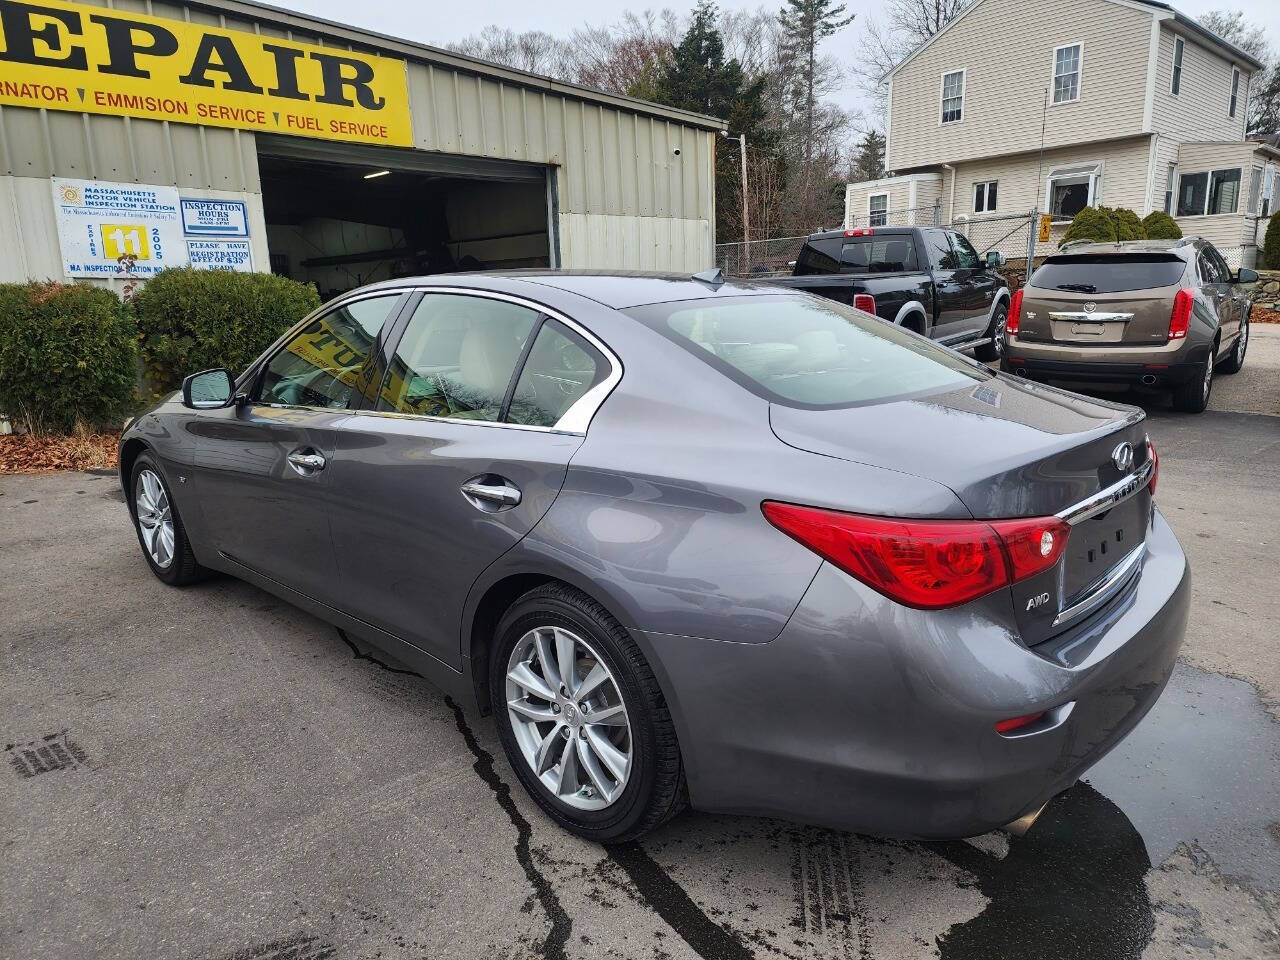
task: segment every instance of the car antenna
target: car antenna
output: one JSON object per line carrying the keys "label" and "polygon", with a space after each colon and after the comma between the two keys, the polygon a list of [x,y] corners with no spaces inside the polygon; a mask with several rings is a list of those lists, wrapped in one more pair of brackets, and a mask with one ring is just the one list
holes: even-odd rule
{"label": "car antenna", "polygon": [[717,289],[725,283],[725,279],[719,267],[710,270],[704,271],[692,275],[693,280],[710,285],[713,289]]}

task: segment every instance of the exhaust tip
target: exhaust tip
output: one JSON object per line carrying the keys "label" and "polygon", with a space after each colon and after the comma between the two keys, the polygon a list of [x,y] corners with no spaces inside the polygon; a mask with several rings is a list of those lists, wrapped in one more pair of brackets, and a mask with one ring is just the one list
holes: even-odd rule
{"label": "exhaust tip", "polygon": [[1144,385],[1150,386],[1156,384],[1156,376],[1148,374],[1141,377],[1140,382]]}
{"label": "exhaust tip", "polygon": [[1018,837],[1025,836],[1037,820],[1047,806],[1047,802],[1035,810],[1005,825],[1003,829],[1012,835]]}

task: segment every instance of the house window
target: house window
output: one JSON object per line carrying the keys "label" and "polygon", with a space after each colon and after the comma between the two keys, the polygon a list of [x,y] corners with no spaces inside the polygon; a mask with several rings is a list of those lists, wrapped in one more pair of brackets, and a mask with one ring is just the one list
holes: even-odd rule
{"label": "house window", "polygon": [[1175,96],[1179,95],[1181,82],[1184,47],[1184,41],[1180,38],[1175,38],[1173,66],[1171,90],[1171,94]]}
{"label": "house window", "polygon": [[1241,168],[1234,168],[1214,171],[1180,175],[1179,182],[1177,217],[1190,216],[1233,214],[1238,211],[1241,182]]}
{"label": "house window", "polygon": [[1255,217],[1259,215],[1262,196],[1264,169],[1255,167],[1251,169],[1248,213]]}
{"label": "house window", "polygon": [[1238,95],[1239,91],[1240,73],[1239,69],[1233,67],[1232,72],[1232,78],[1231,91],[1229,105],[1229,118],[1235,118],[1237,111]]}
{"label": "house window", "polygon": [[1069,220],[1085,207],[1093,204],[1096,184],[1098,175],[1096,169],[1078,172],[1067,172],[1051,175],[1049,179],[1047,192],[1049,211],[1057,220]]}
{"label": "house window", "polygon": [[964,69],[942,74],[941,91],[941,123],[945,124],[962,121],[963,111],[965,72]]}
{"label": "house window", "polygon": [[974,183],[974,212],[995,212],[997,205],[997,180]]}
{"label": "house window", "polygon": [[1172,214],[1173,210],[1173,199],[1175,187],[1176,168],[1176,164],[1169,164],[1167,168],[1166,190],[1165,188],[1163,211],[1167,214]]}
{"label": "house window", "polygon": [[870,227],[887,226],[888,193],[883,193],[869,195],[868,201],[868,220]]}
{"label": "house window", "polygon": [[1278,171],[1273,177],[1268,169],[1268,174],[1265,179],[1263,190],[1262,206],[1260,215],[1263,219],[1269,216],[1273,205],[1273,201],[1280,193],[1280,173]]}
{"label": "house window", "polygon": [[1079,99],[1082,62],[1082,43],[1056,48],[1054,52],[1053,85],[1053,104],[1073,102]]}

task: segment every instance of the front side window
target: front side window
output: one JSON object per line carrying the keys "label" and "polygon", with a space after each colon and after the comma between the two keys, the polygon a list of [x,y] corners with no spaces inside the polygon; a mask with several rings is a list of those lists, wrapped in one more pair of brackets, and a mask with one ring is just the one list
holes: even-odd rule
{"label": "front side window", "polygon": [[929,257],[935,269],[944,270],[954,270],[958,268],[956,255],[946,232],[938,229],[926,229],[921,231]]}
{"label": "front side window", "polygon": [[1075,44],[1057,48],[1054,54],[1053,89],[1053,104],[1072,102],[1079,99],[1082,63],[1082,44]]}
{"label": "front side window", "polygon": [[869,225],[873,227],[887,225],[888,193],[869,195],[868,203]]}
{"label": "front side window", "polygon": [[913,394],[963,387],[989,378],[988,372],[943,347],[839,303],[811,296],[769,295],[656,304],[627,311],[756,394],[774,402],[810,408],[831,408],[886,401]]}
{"label": "front side window", "polygon": [[976,270],[982,267],[981,259],[967,238],[961,234],[950,232],[949,236],[956,253],[957,264],[960,269],[971,270]]}
{"label": "front side window", "polygon": [[1235,214],[1238,209],[1241,185],[1241,168],[1213,171],[1210,176],[1207,214]]}
{"label": "front side window", "polygon": [[605,379],[609,372],[609,362],[584,338],[558,321],[549,318],[542,325],[518,379],[505,422],[552,427],[593,387]]}
{"label": "front side window", "polygon": [[1232,118],[1236,117],[1240,78],[1240,73],[1239,69],[1233,67],[1232,74],[1231,92],[1229,102],[1229,117]]}
{"label": "front side window", "polygon": [[1184,41],[1180,38],[1175,38],[1171,88],[1171,94],[1175,96],[1179,95],[1181,83],[1184,48]]}
{"label": "front side window", "polygon": [[1199,216],[1204,214],[1208,185],[1208,173],[1193,173],[1179,176],[1177,212],[1176,216]]}
{"label": "front side window", "polygon": [[1070,219],[1093,202],[1095,174],[1091,173],[1063,175],[1050,178],[1048,191],[1049,209],[1052,215],[1061,219]]}
{"label": "front side window", "polygon": [[256,400],[264,404],[329,408],[346,408],[352,396],[368,380],[374,358],[372,348],[381,327],[400,293],[355,301],[314,319],[288,342],[267,364],[259,381]]}
{"label": "front side window", "polygon": [[995,212],[997,204],[997,181],[974,183],[974,212]]}
{"label": "front side window", "polygon": [[382,384],[376,409],[390,412],[493,422],[500,420],[509,387],[517,364],[540,316],[536,310],[506,301],[458,294],[429,293],[420,301],[397,347]]}
{"label": "front side window", "polygon": [[947,123],[959,122],[963,117],[963,109],[965,72],[961,70],[943,74],[941,88],[941,123]]}

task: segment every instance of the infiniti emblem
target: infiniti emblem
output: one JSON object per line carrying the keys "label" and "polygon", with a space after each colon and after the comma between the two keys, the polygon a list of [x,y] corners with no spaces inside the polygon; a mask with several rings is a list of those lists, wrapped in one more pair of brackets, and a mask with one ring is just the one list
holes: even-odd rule
{"label": "infiniti emblem", "polygon": [[577,718],[577,710],[573,704],[567,704],[565,707],[565,720],[571,724],[574,723]]}
{"label": "infiniti emblem", "polygon": [[1129,472],[1133,465],[1133,447],[1131,443],[1126,441],[1121,443],[1115,447],[1111,454],[1111,459],[1116,468],[1123,473]]}
{"label": "infiniti emblem", "polygon": [[1085,302],[1082,307],[1083,311],[1087,314],[1091,314],[1095,312],[1096,308],[1096,303],[1092,302]]}

